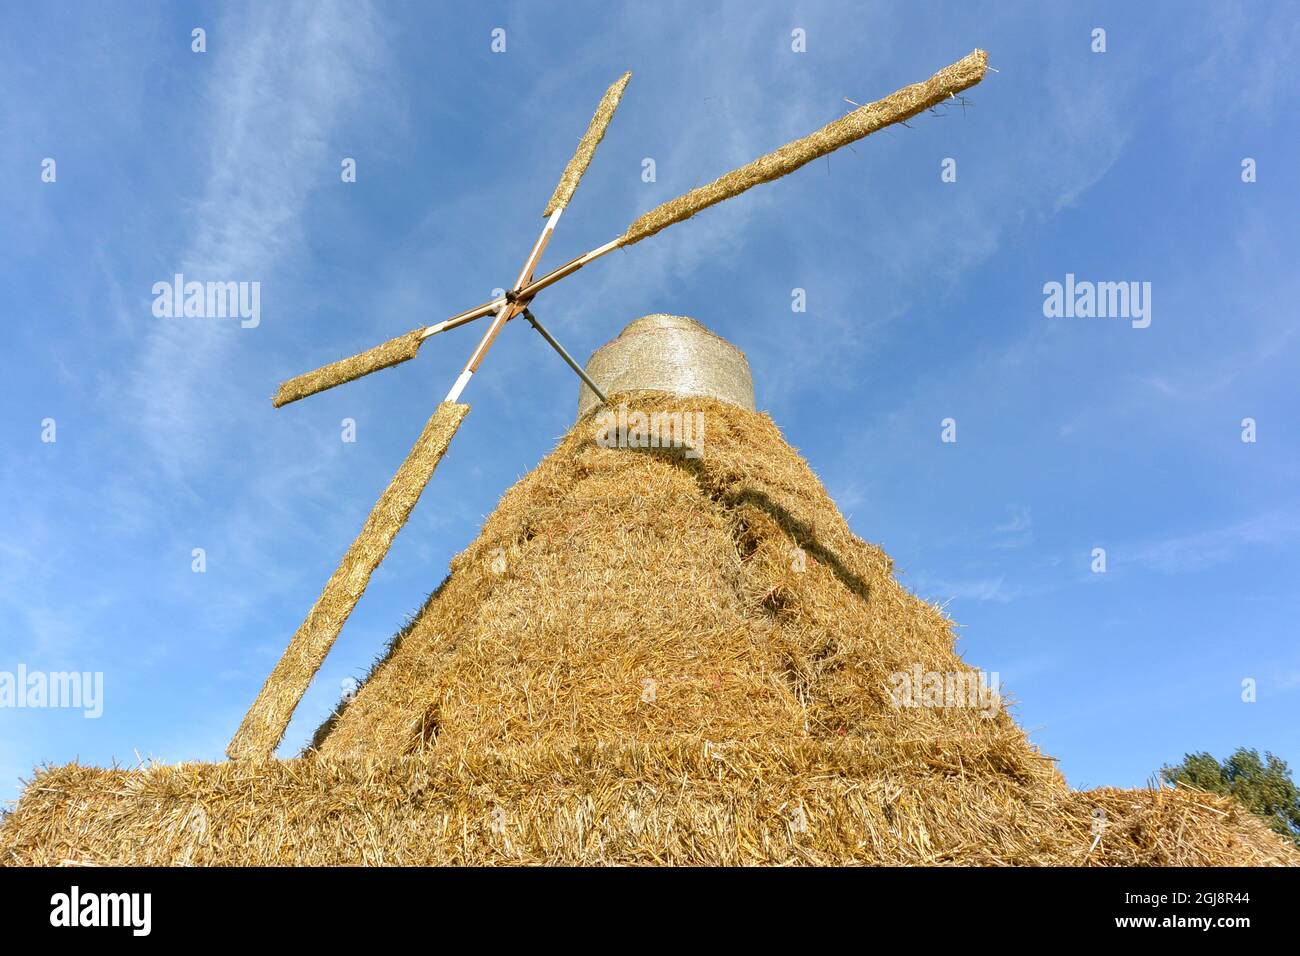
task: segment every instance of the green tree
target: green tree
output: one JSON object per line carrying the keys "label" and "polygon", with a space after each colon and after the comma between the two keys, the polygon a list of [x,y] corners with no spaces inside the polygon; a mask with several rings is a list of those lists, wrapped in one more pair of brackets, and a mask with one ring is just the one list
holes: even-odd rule
{"label": "green tree", "polygon": [[1264,818],[1271,828],[1300,845],[1300,789],[1292,779],[1286,762],[1269,752],[1262,762],[1258,751],[1241,748],[1221,763],[1208,753],[1186,754],[1182,763],[1161,768],[1161,776],[1167,781],[1218,794],[1235,796],[1248,810]]}

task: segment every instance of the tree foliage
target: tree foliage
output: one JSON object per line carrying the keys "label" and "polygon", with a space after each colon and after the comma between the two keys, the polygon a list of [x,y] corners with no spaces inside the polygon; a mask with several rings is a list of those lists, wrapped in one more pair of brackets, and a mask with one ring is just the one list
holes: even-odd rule
{"label": "tree foliage", "polygon": [[1248,810],[1264,818],[1271,828],[1300,845],[1300,790],[1292,779],[1287,763],[1269,752],[1262,761],[1258,751],[1240,748],[1221,763],[1208,753],[1186,754],[1182,763],[1161,768],[1161,776],[1167,781],[1237,798]]}

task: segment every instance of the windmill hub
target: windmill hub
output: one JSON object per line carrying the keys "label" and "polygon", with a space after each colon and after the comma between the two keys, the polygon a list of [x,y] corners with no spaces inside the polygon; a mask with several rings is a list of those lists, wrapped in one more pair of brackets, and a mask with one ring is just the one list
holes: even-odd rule
{"label": "windmill hub", "polygon": [[[721,400],[751,411],[756,408],[751,370],[743,352],[690,317],[665,314],[652,314],[636,319],[625,327],[618,337],[596,351],[586,365],[587,374],[607,393],[662,391],[683,396],[702,396]],[[598,398],[584,384],[580,389],[578,416],[582,416],[598,404]]]}

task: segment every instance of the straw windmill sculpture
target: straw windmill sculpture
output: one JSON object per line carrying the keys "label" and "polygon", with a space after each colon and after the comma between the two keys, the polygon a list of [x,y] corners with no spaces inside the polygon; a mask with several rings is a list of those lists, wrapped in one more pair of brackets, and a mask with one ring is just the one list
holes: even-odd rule
{"label": "straw windmill sculpture", "polygon": [[445,398],[430,417],[416,443],[375,506],[248,711],[226,751],[232,759],[267,759],[273,755],[297,706],[383,558],[417,502],[470,408],[458,400],[506,322],[522,314],[602,402],[606,399],[599,387],[534,317],[528,306],[538,293],[615,249],[629,246],[726,199],[787,174],[812,161],[883,128],[906,120],[950,100],[982,80],[987,69],[987,53],[978,49],[927,79],[860,107],[817,130],[650,211],[635,220],[622,235],[534,279],[534,273],[561,216],[592,159],[631,76],[627,72],[606,91],[543,213],[547,220],[508,293],[433,325],[416,329],[369,350],[283,382],[272,402],[278,407],[414,358],[420,346],[430,337],[489,315],[493,319]]}

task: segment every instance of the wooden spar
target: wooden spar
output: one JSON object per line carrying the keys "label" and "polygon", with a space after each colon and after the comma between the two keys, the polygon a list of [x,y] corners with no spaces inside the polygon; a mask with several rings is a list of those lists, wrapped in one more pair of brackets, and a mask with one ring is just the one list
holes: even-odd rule
{"label": "wooden spar", "polygon": [[557,225],[565,207],[560,206],[552,212],[520,270],[519,274],[511,292],[497,309],[495,318],[469,358],[445,399],[446,402],[457,402],[461,393],[483,360],[501,329],[515,315],[522,311],[526,304],[518,299],[518,292],[529,280]]}

